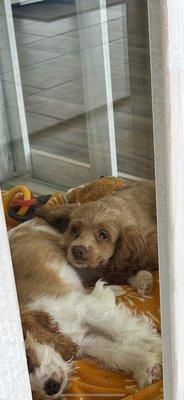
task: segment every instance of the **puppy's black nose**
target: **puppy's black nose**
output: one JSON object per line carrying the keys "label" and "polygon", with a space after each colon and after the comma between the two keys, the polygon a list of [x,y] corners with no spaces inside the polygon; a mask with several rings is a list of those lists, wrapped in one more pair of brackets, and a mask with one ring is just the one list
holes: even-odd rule
{"label": "puppy's black nose", "polygon": [[87,253],[87,249],[83,246],[73,246],[72,250],[73,256],[77,259],[84,259],[86,257]]}
{"label": "puppy's black nose", "polygon": [[51,396],[56,394],[60,391],[61,387],[61,383],[58,382],[52,379],[48,379],[50,380],[46,381],[44,387],[44,391],[45,391],[47,395]]}

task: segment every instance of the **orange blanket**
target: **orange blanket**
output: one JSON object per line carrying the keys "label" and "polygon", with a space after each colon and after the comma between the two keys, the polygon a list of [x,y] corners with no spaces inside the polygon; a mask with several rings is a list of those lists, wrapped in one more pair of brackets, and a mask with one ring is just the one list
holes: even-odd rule
{"label": "orange blanket", "polygon": [[[125,400],[163,400],[162,381],[155,383],[144,389],[139,390],[133,378],[122,372],[114,372],[103,369],[94,361],[87,359],[82,359],[75,362],[76,370],[75,375],[71,379],[68,391],[69,398],[79,400],[94,400],[96,397],[99,400]],[[119,297],[116,301],[124,301],[130,308],[134,309],[138,312],[142,312],[147,314],[152,317],[159,330],[160,328],[159,290],[158,275],[156,272],[154,278],[154,284],[152,297],[142,298],[128,285],[123,286],[124,294]],[[47,204],[48,207],[52,207],[55,204],[61,203],[61,199],[54,194]],[[38,395],[34,395],[34,400],[46,400],[46,398]],[[8,220],[8,229],[13,226]],[[65,398],[63,395],[61,399]]]}

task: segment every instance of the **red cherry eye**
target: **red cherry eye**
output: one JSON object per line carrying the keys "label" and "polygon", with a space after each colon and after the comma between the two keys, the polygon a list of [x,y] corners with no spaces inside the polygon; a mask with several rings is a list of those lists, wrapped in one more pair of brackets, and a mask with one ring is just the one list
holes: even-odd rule
{"label": "red cherry eye", "polygon": [[108,238],[108,232],[105,230],[101,230],[100,232],[99,230],[98,238],[104,240]]}
{"label": "red cherry eye", "polygon": [[79,235],[79,230],[76,226],[72,226],[71,228],[71,232],[73,236],[78,237]]}

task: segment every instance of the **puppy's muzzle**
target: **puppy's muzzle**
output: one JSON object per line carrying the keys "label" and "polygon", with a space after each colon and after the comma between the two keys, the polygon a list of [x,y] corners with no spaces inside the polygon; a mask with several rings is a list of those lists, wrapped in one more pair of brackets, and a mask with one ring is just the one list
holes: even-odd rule
{"label": "puppy's muzzle", "polygon": [[54,379],[50,379],[46,381],[44,386],[44,390],[47,395],[52,396],[56,394],[60,391],[62,382],[55,381]]}
{"label": "puppy's muzzle", "polygon": [[73,246],[72,249],[72,253],[75,259],[80,260],[85,260],[87,256],[87,249],[83,246]]}

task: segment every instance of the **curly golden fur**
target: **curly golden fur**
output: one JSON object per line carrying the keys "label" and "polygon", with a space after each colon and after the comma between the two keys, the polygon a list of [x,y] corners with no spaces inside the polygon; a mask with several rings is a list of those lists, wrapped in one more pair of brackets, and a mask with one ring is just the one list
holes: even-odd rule
{"label": "curly golden fur", "polygon": [[57,206],[51,209],[42,208],[38,211],[38,215],[61,232],[65,234],[65,241],[67,257],[70,264],[77,268],[79,273],[83,278],[83,282],[89,284],[94,284],[100,277],[112,284],[126,283],[130,277],[143,269],[150,271],[157,269],[157,244],[156,221],[155,191],[154,182],[146,181],[132,184],[125,187],[112,195],[103,198],[95,202],[91,202],[83,205],[73,205]]}

